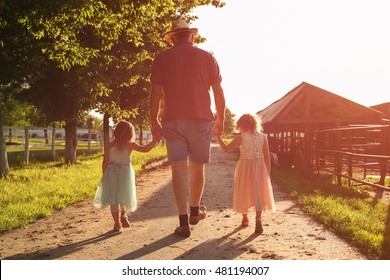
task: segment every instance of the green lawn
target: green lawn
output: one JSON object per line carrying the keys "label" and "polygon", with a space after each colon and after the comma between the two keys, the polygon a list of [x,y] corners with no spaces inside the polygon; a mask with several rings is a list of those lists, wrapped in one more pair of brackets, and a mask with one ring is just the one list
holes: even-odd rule
{"label": "green lawn", "polygon": [[[2,232],[20,227],[44,217],[51,215],[54,211],[62,209],[72,204],[90,197],[94,195],[102,174],[101,167],[103,157],[100,152],[88,156],[85,151],[83,155],[79,155],[77,164],[69,165],[62,164],[62,161],[50,162],[48,160],[50,152],[46,150],[35,150],[32,155],[37,154],[34,158],[34,162],[27,165],[20,163],[19,161],[13,162],[12,159],[18,159],[18,151],[9,152],[11,170],[9,176],[0,179],[0,232]],[[157,146],[151,152],[144,154],[136,152],[133,153],[133,166],[137,175],[141,170],[142,165],[157,158],[166,157],[166,148],[162,146]],[[39,157],[43,162],[37,162]]]}
{"label": "green lawn", "polygon": [[[30,148],[29,159],[30,163],[48,162],[52,161],[52,155],[50,151],[51,147],[49,146],[35,146]],[[7,148],[8,159],[11,167],[16,168],[23,166],[24,156],[24,148],[25,147],[21,146],[16,148]],[[88,155],[88,145],[85,143],[78,143],[77,148],[77,156],[83,156]],[[56,161],[62,161],[64,156],[64,152],[65,148],[63,144],[59,146],[55,146]],[[91,153],[95,154],[100,152],[100,146],[95,144],[91,145]]]}

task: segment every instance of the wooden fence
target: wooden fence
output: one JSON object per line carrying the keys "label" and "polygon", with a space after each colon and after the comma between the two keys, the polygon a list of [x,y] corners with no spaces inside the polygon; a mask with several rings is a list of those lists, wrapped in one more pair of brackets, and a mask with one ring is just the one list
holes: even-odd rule
{"label": "wooden fence", "polygon": [[[24,149],[24,160],[27,164],[29,161],[30,148],[35,148],[45,146],[51,146],[52,159],[54,160],[56,155],[56,146],[65,146],[65,131],[63,128],[33,127],[3,127],[5,138],[7,144],[7,148],[20,148]],[[91,153],[93,147],[98,147],[102,153],[103,152],[104,146],[104,139],[102,131],[82,128],[77,129],[78,142],[81,143],[87,144],[88,153]],[[148,131],[142,131],[143,136],[142,139],[147,142],[152,141],[152,134]],[[136,131],[136,141],[140,140],[140,133]]]}
{"label": "wooden fence", "polygon": [[[52,158],[55,159],[56,153],[56,146],[65,146],[65,132],[63,128],[50,128],[28,127],[4,127],[4,132],[7,148],[24,148],[24,161],[28,164],[29,158],[30,148],[46,146],[50,146],[51,148]],[[98,147],[103,152],[103,133],[97,130],[79,128],[77,132],[79,142],[87,144],[88,153],[91,153],[93,146]]]}
{"label": "wooden fence", "polygon": [[[315,131],[312,138],[311,165],[315,172],[325,171],[336,175],[338,184],[341,185],[342,177],[347,178],[349,186],[353,180],[359,184],[369,185],[384,190],[390,190],[390,186],[385,186],[385,180],[390,174],[390,129],[389,125],[373,125],[369,126],[355,126]],[[378,177],[378,182],[367,181],[367,177]]]}

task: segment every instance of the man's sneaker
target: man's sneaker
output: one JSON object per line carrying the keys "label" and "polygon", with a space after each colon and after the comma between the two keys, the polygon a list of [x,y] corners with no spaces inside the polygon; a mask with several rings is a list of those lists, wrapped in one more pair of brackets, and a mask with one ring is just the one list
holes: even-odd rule
{"label": "man's sneaker", "polygon": [[194,216],[190,215],[189,219],[189,223],[192,225],[196,225],[199,221],[205,219],[206,217],[206,208],[205,206],[201,206],[200,208],[197,216]]}
{"label": "man's sneaker", "polygon": [[183,237],[189,237],[191,233],[190,228],[189,226],[180,226],[175,229],[175,234],[179,235]]}

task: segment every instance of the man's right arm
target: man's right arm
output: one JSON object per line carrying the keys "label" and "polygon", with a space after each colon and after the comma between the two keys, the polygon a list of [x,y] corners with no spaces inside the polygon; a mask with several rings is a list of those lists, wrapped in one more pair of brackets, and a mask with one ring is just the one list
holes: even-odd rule
{"label": "man's right arm", "polygon": [[162,98],[163,92],[163,87],[160,85],[153,85],[151,90],[150,105],[150,106],[151,128],[153,137],[161,137],[162,135],[162,130],[161,125],[158,119],[160,108],[160,102]]}

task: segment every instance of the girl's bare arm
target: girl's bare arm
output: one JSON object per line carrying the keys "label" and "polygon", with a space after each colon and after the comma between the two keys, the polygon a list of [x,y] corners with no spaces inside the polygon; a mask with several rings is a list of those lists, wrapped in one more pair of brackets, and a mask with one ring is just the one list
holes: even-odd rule
{"label": "girl's bare arm", "polygon": [[104,174],[105,169],[106,169],[109,162],[109,153],[110,149],[113,145],[113,143],[109,143],[107,148],[104,150],[106,150],[106,154],[105,152],[102,164],[102,171]]}
{"label": "girl's bare arm", "polygon": [[238,136],[237,134],[229,144],[226,144],[223,140],[221,136],[217,136],[218,142],[223,152],[229,152],[240,146],[242,138],[240,134]]}
{"label": "girl's bare arm", "polygon": [[130,143],[129,148],[129,152],[134,151],[132,150],[140,152],[145,153],[149,152],[152,148],[154,148],[159,141],[159,139],[154,138],[150,143],[144,146],[142,146],[134,142]]}

